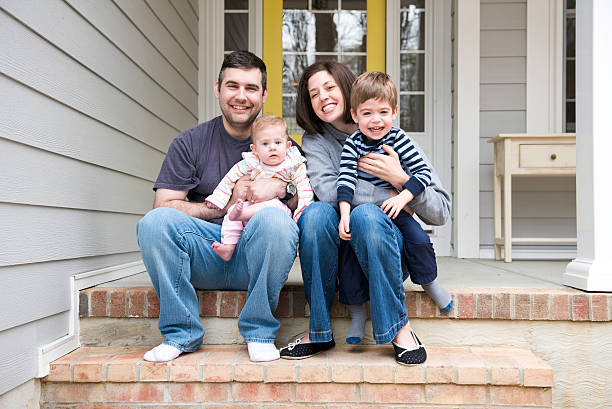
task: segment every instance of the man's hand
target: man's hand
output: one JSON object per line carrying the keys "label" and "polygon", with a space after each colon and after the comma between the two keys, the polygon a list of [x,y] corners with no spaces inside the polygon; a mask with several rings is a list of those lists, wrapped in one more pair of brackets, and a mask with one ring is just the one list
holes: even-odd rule
{"label": "man's hand", "polygon": [[287,183],[277,178],[259,178],[251,182],[246,193],[246,199],[251,203],[257,203],[277,198],[280,199],[284,198],[286,194],[286,187]]}
{"label": "man's hand", "polygon": [[414,197],[412,193],[409,190],[405,189],[397,195],[386,200],[385,200],[381,206],[381,208],[391,219],[395,219],[399,213]]}
{"label": "man's hand", "polygon": [[403,170],[399,160],[398,154],[390,147],[386,145],[382,145],[382,148],[388,155],[373,153],[369,153],[363,156],[358,160],[357,169],[370,174],[378,178],[386,181],[393,185],[397,189],[401,189],[404,183],[406,183],[409,178],[408,174]]}

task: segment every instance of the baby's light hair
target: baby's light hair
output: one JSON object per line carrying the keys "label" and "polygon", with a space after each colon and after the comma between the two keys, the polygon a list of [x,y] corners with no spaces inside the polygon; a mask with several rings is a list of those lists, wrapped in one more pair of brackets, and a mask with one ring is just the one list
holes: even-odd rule
{"label": "baby's light hair", "polygon": [[376,71],[362,73],[353,84],[350,96],[350,104],[353,111],[356,111],[359,105],[370,99],[377,99],[388,103],[393,110],[397,105],[397,92],[395,84],[388,74]]}
{"label": "baby's light hair", "polygon": [[284,135],[288,140],[288,129],[287,125],[283,119],[273,115],[266,115],[258,118],[254,121],[251,130],[253,143],[255,139],[258,132],[264,128],[275,126],[281,128]]}

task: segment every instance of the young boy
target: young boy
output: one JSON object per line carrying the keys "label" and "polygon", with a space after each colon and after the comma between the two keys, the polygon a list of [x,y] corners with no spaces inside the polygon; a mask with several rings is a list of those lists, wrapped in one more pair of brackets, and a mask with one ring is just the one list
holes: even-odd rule
{"label": "young boy", "polygon": [[[366,173],[357,170],[357,162],[360,157],[370,152],[386,154],[381,146],[386,145],[390,147],[398,154],[401,165],[411,176],[397,195],[383,202],[381,208],[394,222],[402,233],[404,244],[404,254],[411,280],[416,284],[420,284],[441,309],[448,312],[452,307],[452,299],[449,292],[434,281],[437,276],[437,267],[433,247],[426,234],[411,215],[402,210],[412,199],[420,194],[431,182],[431,171],[417,151],[414,144],[402,130],[391,126],[397,115],[397,91],[394,83],[388,75],[380,72],[366,72],[358,77],[353,85],[350,98],[351,114],[359,129],[346,139],[341,156],[340,173],[337,185],[337,195],[340,211],[339,235],[342,240],[350,240],[350,212],[357,179],[361,178],[381,187],[394,188],[391,184]],[[339,283],[341,294],[345,290],[345,298],[349,303],[352,320],[347,337],[347,343],[358,343],[363,336],[366,315],[365,303],[350,304],[351,293],[346,288],[366,285],[358,269],[342,266],[340,274]],[[363,289],[357,288],[355,293],[363,294]],[[364,299],[356,295],[354,299]]]}
{"label": "young boy", "polygon": [[[270,115],[261,117],[255,120],[252,126],[252,143],[250,147],[252,151],[243,153],[243,160],[234,165],[222,180],[212,194],[205,199],[207,206],[222,209],[227,205],[236,182],[243,176],[248,175],[251,179],[275,177],[295,185],[298,197],[298,205],[293,217],[296,222],[305,208],[313,201],[313,192],[306,171],[305,159],[300,153],[297,147],[293,147],[288,135],[287,125],[282,119],[275,116]],[[278,199],[257,203],[251,203],[239,200],[229,208],[222,224],[221,233],[221,243],[215,241],[212,245],[213,251],[225,261],[230,261],[243,229],[246,224],[255,213],[263,208],[272,206],[284,209],[291,218],[291,210]]]}

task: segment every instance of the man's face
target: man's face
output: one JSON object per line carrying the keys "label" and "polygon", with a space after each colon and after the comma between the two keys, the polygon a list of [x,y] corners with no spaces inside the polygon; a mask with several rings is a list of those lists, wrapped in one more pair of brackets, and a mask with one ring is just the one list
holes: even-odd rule
{"label": "man's face", "polygon": [[219,87],[218,81],[215,85],[215,94],[218,100],[223,116],[224,124],[228,128],[227,131],[235,136],[248,136],[250,133],[250,127],[260,111],[267,97],[267,90],[262,90],[262,78],[261,71],[256,68],[247,69],[235,68],[226,68],[224,72],[222,82]]}

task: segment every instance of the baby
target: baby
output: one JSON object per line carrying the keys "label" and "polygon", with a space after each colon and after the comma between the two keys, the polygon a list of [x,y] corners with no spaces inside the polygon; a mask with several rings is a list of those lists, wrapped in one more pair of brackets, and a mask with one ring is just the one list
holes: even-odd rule
{"label": "baby", "polygon": [[251,152],[242,153],[243,159],[231,168],[210,196],[206,198],[207,205],[222,209],[226,206],[231,197],[234,186],[241,177],[248,175],[251,179],[275,177],[294,185],[297,189],[298,201],[297,208],[293,215],[290,209],[278,199],[274,199],[258,203],[239,200],[229,208],[222,224],[221,231],[221,243],[215,241],[212,245],[213,251],[225,261],[229,261],[233,254],[237,243],[246,224],[255,213],[266,207],[276,207],[283,210],[297,222],[302,212],[313,200],[313,192],[306,171],[305,159],[300,153],[297,147],[294,147],[289,139],[287,125],[281,118],[272,115],[261,117],[254,121],[252,128],[252,137]]}

